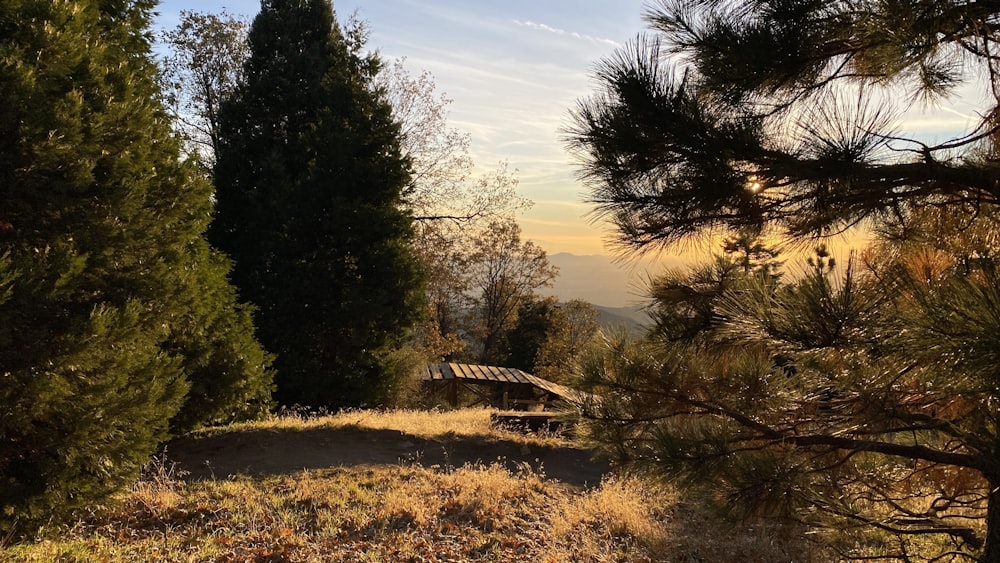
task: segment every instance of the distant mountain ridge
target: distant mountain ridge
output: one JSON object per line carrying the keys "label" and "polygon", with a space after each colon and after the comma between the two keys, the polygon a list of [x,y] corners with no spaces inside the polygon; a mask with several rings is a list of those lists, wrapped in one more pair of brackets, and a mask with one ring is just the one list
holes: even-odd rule
{"label": "distant mountain ridge", "polygon": [[636,333],[644,333],[650,324],[650,320],[641,306],[623,307],[606,307],[598,305],[593,305],[600,315],[598,321],[602,328],[606,330],[616,328],[622,328],[629,332]]}
{"label": "distant mountain ridge", "polygon": [[660,258],[655,261],[646,260],[624,265],[616,263],[610,256],[598,255],[580,256],[568,253],[559,253],[548,256],[550,263],[559,268],[559,276],[555,279],[552,287],[539,290],[542,295],[555,296],[561,301],[580,299],[611,310],[631,307],[645,303],[644,290],[649,276],[661,272],[664,268],[682,265],[684,261],[677,257]]}

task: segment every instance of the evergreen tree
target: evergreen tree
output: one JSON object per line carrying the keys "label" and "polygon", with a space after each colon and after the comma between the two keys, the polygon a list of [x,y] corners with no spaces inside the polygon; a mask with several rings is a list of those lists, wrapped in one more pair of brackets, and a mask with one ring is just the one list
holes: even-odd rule
{"label": "evergreen tree", "polygon": [[550,334],[560,331],[565,320],[559,316],[558,301],[555,297],[539,298],[531,296],[519,305],[515,322],[506,336],[509,350],[507,358],[502,361],[502,365],[523,370],[530,373],[535,373],[536,361],[540,350]]}
{"label": "evergreen tree", "polygon": [[740,279],[716,296],[717,320],[691,340],[669,340],[657,332],[638,344],[614,339],[605,353],[589,358],[583,374],[591,390],[600,391],[603,401],[588,408],[597,421],[591,435],[625,465],[672,479],[736,517],[767,516],[805,526],[844,560],[880,558],[959,560],[987,557],[992,530],[989,474],[993,465],[995,366],[999,278],[991,267],[968,277],[952,266],[928,283],[912,275],[863,272],[852,259],[839,271],[822,249],[795,283],[783,283],[760,276]]}
{"label": "evergreen tree", "polygon": [[[1000,561],[1000,484],[997,351],[999,277],[993,264],[1000,185],[996,41],[1000,9],[995,3],[940,0],[851,2],[763,0],[663,0],[645,13],[657,36],[644,36],[599,66],[602,92],[577,106],[568,142],[579,152],[598,212],[616,223],[623,246],[639,251],[711,232],[783,233],[798,240],[835,233],[859,223],[872,227],[887,240],[839,269],[824,248],[793,283],[731,260],[727,272],[671,280],[657,288],[658,330],[642,343],[615,342],[586,369],[588,382],[606,394],[593,408],[595,437],[623,462],[704,487],[737,513],[779,516],[808,526],[838,552],[838,559],[965,560]],[[942,143],[906,135],[900,115],[919,102],[939,103],[973,75],[986,82],[982,119],[970,130]],[[745,244],[745,259],[770,258]]]}
{"label": "evergreen tree", "polygon": [[264,347],[277,354],[278,401],[337,407],[377,403],[392,382],[382,364],[386,353],[399,343],[419,316],[422,281],[409,247],[412,236],[412,218],[402,210],[402,193],[409,180],[409,163],[399,149],[399,126],[393,121],[390,107],[371,86],[380,64],[376,56],[359,54],[365,42],[362,28],[352,27],[346,37],[335,20],[329,0],[265,0],[249,32],[250,54],[241,83],[219,114],[219,141],[215,171],[217,214],[209,238],[236,261],[232,277],[244,296],[258,306],[256,317]]}
{"label": "evergreen tree", "polygon": [[[372,83],[391,105],[394,119],[400,123],[400,149],[411,161],[410,181],[403,193],[403,208],[413,215],[416,233],[411,247],[426,277],[428,312],[415,329],[415,343],[429,359],[451,357],[463,349],[458,322],[466,306],[468,279],[461,264],[471,232],[478,232],[497,219],[511,218],[518,211],[532,204],[516,194],[517,176],[502,161],[496,170],[474,179],[472,173],[475,166],[468,154],[471,136],[447,125],[448,107],[452,100],[437,92],[433,76],[425,71],[412,77],[405,68],[403,58],[382,66]],[[160,35],[170,52],[161,60],[164,69],[162,81],[166,97],[176,116],[175,125],[189,152],[199,154],[204,166],[212,168],[219,136],[218,127],[220,104],[233,93],[242,76],[243,64],[249,54],[248,31],[250,22],[223,12],[218,15],[181,11],[179,26]],[[353,19],[348,27],[361,25]],[[347,32],[358,34],[359,28]]]}
{"label": "evergreen tree", "polygon": [[268,377],[263,353],[254,341],[246,315],[235,310],[235,292],[226,282],[227,260],[212,253],[202,237],[211,213],[210,189],[191,164],[178,160],[179,148],[160,100],[146,31],[154,2],[30,1],[0,3],[0,387],[0,532],[21,534],[104,497],[132,479],[166,435],[171,418],[184,408],[174,425],[185,426],[229,417],[251,399],[267,405]]}
{"label": "evergreen tree", "polygon": [[[252,308],[239,302],[236,290],[228,279],[232,264],[228,257],[209,246],[203,237],[189,243],[187,259],[189,270],[179,281],[184,285],[184,291],[172,305],[187,312],[177,318],[164,345],[165,350],[180,357],[182,370],[190,385],[182,408],[171,421],[171,429],[176,432],[189,430],[200,426],[256,419],[267,414],[272,404],[273,373],[270,369],[272,358],[256,339],[252,315]],[[189,176],[191,182],[203,183],[196,173]]]}
{"label": "evergreen tree", "polygon": [[[1000,10],[993,3],[950,0],[900,0],[851,2],[763,0],[662,0],[646,11],[645,18],[657,34],[645,35],[598,66],[601,94],[578,103],[568,135],[569,145],[579,153],[598,213],[619,226],[619,242],[632,250],[676,242],[713,228],[768,229],[798,236],[833,233],[860,222],[907,221],[912,210],[941,202],[970,209],[997,204],[1000,191],[996,146],[1000,96],[996,83],[1000,63],[993,53]],[[941,102],[976,76],[986,79],[981,119],[971,130],[937,144],[906,133],[900,115],[919,104]],[[684,61],[684,68],[673,67],[668,61]]]}
{"label": "evergreen tree", "polygon": [[758,237],[745,233],[737,237],[726,239],[722,244],[723,254],[715,256],[709,264],[698,265],[686,270],[670,270],[652,279],[647,289],[652,301],[648,311],[653,323],[651,334],[666,342],[690,341],[699,339],[703,334],[710,333],[723,319],[718,310],[725,296],[752,277],[759,277],[760,281],[772,286],[780,277],[778,251],[765,247]]}
{"label": "evergreen tree", "polygon": [[504,366],[517,368],[554,382],[564,382],[575,370],[575,364],[582,354],[596,342],[601,332],[597,311],[591,304],[577,299],[560,305],[555,297],[540,298],[533,297],[520,305],[516,322],[507,336],[510,352]]}

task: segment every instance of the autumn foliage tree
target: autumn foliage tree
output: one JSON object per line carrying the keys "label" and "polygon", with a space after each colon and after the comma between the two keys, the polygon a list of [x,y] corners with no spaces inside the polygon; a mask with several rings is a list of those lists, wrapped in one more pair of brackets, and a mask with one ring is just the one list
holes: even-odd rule
{"label": "autumn foliage tree", "polygon": [[374,84],[385,92],[392,106],[394,118],[401,124],[401,148],[411,161],[411,181],[405,192],[404,205],[415,217],[414,251],[427,277],[428,316],[418,333],[429,358],[436,359],[461,353],[467,344],[461,334],[468,334],[468,313],[473,282],[469,274],[476,269],[469,266],[475,253],[474,242],[499,223],[509,220],[532,203],[517,193],[518,180],[515,172],[502,162],[490,172],[477,176],[475,164],[469,153],[471,135],[448,125],[448,109],[453,100],[438,91],[433,75],[425,71],[414,77],[406,68],[404,59],[398,59],[381,69]]}
{"label": "autumn foliage tree", "polygon": [[[567,141],[578,153],[597,213],[615,223],[622,248],[641,251],[713,232],[782,234],[797,239],[829,235],[860,223],[888,241],[861,256],[832,258],[824,249],[794,275],[778,277],[730,262],[726,269],[698,271],[659,287],[657,299],[686,304],[689,316],[665,315],[659,331],[643,342],[616,341],[586,369],[587,381],[607,399],[592,406],[595,436],[625,464],[708,488],[736,514],[778,516],[807,527],[845,559],[878,558],[1000,561],[1000,467],[997,456],[996,297],[1000,284],[994,261],[995,214],[1000,178],[997,156],[997,6],[987,2],[819,2],[667,0],[653,4],[644,15],[654,30],[598,65],[599,93],[576,106]],[[899,116],[915,104],[945,101],[973,76],[985,82],[981,121],[953,138],[933,143],[905,133]]]}
{"label": "autumn foliage tree", "polygon": [[199,156],[207,172],[211,171],[219,145],[219,121],[222,104],[231,96],[242,77],[243,65],[249,53],[246,39],[249,23],[243,19],[224,11],[216,14],[181,10],[179,26],[160,35],[168,50],[167,55],[161,59],[162,72],[160,79],[167,105],[174,115],[176,129],[184,141],[187,153]]}
{"label": "autumn foliage tree", "polygon": [[503,364],[507,357],[508,351],[507,335],[516,320],[519,307],[534,296],[534,291],[551,283],[559,271],[549,263],[545,251],[530,241],[521,241],[521,229],[514,220],[491,223],[489,228],[476,236],[473,240],[468,265],[472,282],[474,312],[472,330],[475,337],[477,360],[487,364]]}

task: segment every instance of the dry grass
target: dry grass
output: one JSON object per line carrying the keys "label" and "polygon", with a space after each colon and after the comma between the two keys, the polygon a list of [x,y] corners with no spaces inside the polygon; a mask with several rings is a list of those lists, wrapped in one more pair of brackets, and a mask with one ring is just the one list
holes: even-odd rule
{"label": "dry grass", "polygon": [[547,483],[543,475],[531,472],[513,473],[497,465],[459,468],[445,472],[416,467],[353,468],[320,471],[256,480],[247,478],[189,483],[175,482],[167,495],[156,482],[152,503],[145,486],[124,496],[121,506],[98,511],[55,539],[0,551],[0,559],[30,563],[102,561],[352,561],[383,562],[506,561],[583,562],[704,561],[790,561],[811,559],[800,545],[774,546],[776,538],[746,536],[734,545],[732,533],[699,525],[696,538],[679,538],[673,532],[677,515],[673,493],[647,488],[637,481],[614,480],[587,492]]}
{"label": "dry grass", "polygon": [[[99,507],[69,529],[52,530],[44,541],[0,549],[0,561],[35,562],[149,561],[295,562],[427,562],[502,561],[578,562],[799,561],[825,560],[812,554],[804,542],[761,529],[733,529],[720,526],[705,513],[692,509],[675,491],[627,478],[612,478],[589,491],[550,481],[542,472],[500,464],[426,468],[416,465],[345,467],[263,478],[237,477],[224,480],[189,481],[171,471],[169,464],[161,460],[113,506]],[[324,424],[364,425],[375,429],[398,429],[402,422],[409,433],[431,436],[452,432],[486,432],[481,415],[460,412],[431,415],[411,413],[353,413],[320,420],[298,421],[301,425]],[[271,424],[293,424],[287,419]]]}
{"label": "dry grass", "polygon": [[207,436],[259,430],[277,431],[282,430],[307,430],[323,428],[356,428],[374,430],[396,430],[417,437],[429,439],[443,439],[477,437],[486,437],[539,445],[556,445],[568,443],[564,437],[556,434],[537,433],[525,434],[490,427],[490,410],[479,408],[465,408],[445,411],[398,410],[383,411],[373,410],[359,410],[342,412],[335,414],[314,416],[291,413],[276,416],[260,421],[236,424],[222,428],[212,428],[201,430],[199,434]]}

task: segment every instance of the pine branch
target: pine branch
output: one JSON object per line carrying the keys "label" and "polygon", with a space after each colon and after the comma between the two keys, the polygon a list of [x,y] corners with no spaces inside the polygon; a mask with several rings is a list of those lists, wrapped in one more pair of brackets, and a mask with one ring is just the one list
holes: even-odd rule
{"label": "pine branch", "polygon": [[985,473],[996,471],[995,463],[990,463],[989,458],[983,455],[963,454],[943,451],[921,445],[906,445],[882,441],[851,438],[821,434],[801,435],[776,429],[739,412],[714,404],[684,396],[673,396],[675,400],[702,408],[706,412],[730,419],[747,428],[757,431],[761,439],[808,448],[822,446],[843,450],[872,452],[909,459],[917,459],[931,462],[970,468]]}

